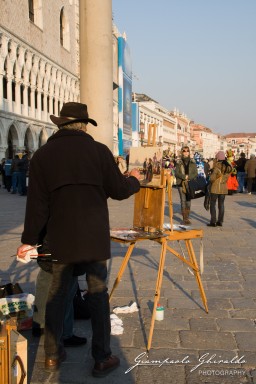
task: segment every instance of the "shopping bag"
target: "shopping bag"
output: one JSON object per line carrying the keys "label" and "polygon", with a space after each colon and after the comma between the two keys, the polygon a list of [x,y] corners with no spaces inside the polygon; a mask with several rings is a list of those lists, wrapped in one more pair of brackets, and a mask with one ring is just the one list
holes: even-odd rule
{"label": "shopping bag", "polygon": [[12,284],[11,282],[0,287],[0,319],[4,320],[5,319],[11,317],[15,317],[17,320],[17,330],[26,330],[32,328],[33,315],[34,295],[28,293],[24,293],[19,284],[18,283]]}
{"label": "shopping bag", "polygon": [[188,181],[187,186],[187,191],[188,199],[194,199],[199,198],[205,196],[206,192],[207,183],[205,178],[200,176],[195,179],[191,180]]}

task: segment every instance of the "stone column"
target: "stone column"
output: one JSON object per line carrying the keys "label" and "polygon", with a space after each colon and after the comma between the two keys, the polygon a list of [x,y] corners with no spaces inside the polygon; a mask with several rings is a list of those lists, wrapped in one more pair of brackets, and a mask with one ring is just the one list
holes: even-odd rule
{"label": "stone column", "polygon": [[35,115],[35,86],[31,86],[30,101],[30,116],[33,118],[37,117]]}
{"label": "stone column", "polygon": [[80,73],[80,101],[88,105],[89,116],[97,121],[99,127],[95,127],[89,123],[88,127],[89,133],[97,140],[107,145],[112,151],[113,145],[113,57],[112,34],[112,0],[80,0]]}
{"label": "stone column", "polygon": [[3,93],[3,74],[0,73],[0,109],[3,110],[4,110],[4,106]]}
{"label": "stone column", "polygon": [[7,76],[7,94],[8,110],[10,112],[12,112],[12,85],[12,81],[13,77],[11,76]]}
{"label": "stone column", "polygon": [[29,115],[28,110],[28,88],[27,84],[24,84],[23,93],[23,115],[27,116]]}
{"label": "stone column", "polygon": [[21,91],[20,89],[21,85],[21,79],[16,79],[15,84],[15,113],[16,113],[20,115],[21,113],[21,99],[20,95]]}
{"label": "stone column", "polygon": [[41,89],[38,88],[37,91],[37,111],[36,118],[39,120],[41,120],[42,112],[41,107],[42,109],[41,100],[41,93],[42,95]]}

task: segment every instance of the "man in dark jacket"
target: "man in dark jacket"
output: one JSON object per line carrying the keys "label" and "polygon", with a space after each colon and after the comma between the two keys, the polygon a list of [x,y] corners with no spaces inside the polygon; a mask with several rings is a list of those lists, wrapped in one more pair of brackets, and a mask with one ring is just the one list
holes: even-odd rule
{"label": "man in dark jacket", "polygon": [[103,377],[119,366],[119,359],[111,354],[110,343],[110,334],[111,330],[110,319],[109,297],[106,284],[107,272],[106,260],[110,258],[110,237],[109,218],[107,202],[108,197],[119,200],[125,199],[139,190],[139,172],[133,169],[127,178],[121,174],[110,150],[103,144],[95,141],[85,130],[88,123],[98,126],[96,121],[88,117],[87,105],[73,102],[64,104],[59,117],[51,115],[51,120],[59,127],[59,131],[49,138],[47,144],[36,151],[30,163],[30,176],[24,230],[21,240],[23,244],[18,249],[17,255],[24,260],[27,255],[26,249],[32,246],[35,252],[42,232],[46,230],[48,245],[53,259],[57,260],[52,266],[52,272],[53,276],[46,307],[45,330],[45,369],[55,371],[66,357],[61,336],[66,305],[66,299],[72,283],[74,269],[80,268],[86,275],[88,290],[90,294],[89,304],[90,308],[93,335],[92,340],[92,356],[96,360],[92,373],[95,377]]}

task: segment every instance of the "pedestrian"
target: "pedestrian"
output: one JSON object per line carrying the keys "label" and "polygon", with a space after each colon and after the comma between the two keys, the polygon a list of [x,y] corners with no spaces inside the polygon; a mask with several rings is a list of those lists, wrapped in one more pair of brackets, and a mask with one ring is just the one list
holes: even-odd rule
{"label": "pedestrian", "polygon": [[21,196],[26,196],[27,194],[27,189],[26,180],[28,172],[29,166],[29,162],[28,153],[26,152],[24,153],[23,153],[22,157],[19,162],[18,165],[19,175],[18,173],[19,178],[18,183],[18,191]]}
{"label": "pedestrian", "polygon": [[194,159],[190,158],[190,150],[188,146],[184,146],[181,151],[181,157],[176,163],[175,174],[176,180],[176,184],[178,188],[180,199],[182,218],[183,216],[183,224],[188,225],[192,223],[189,218],[191,207],[191,201],[188,196],[186,192],[186,188],[185,183],[198,177],[198,173],[196,163]]}
{"label": "pedestrian", "polygon": [[246,177],[245,169],[246,157],[244,152],[241,152],[239,159],[236,161],[235,162],[237,173],[238,189],[238,193],[242,193],[244,192],[245,184],[245,175]]}
{"label": "pedestrian", "polygon": [[255,156],[256,155],[252,154],[250,155],[250,159],[246,161],[245,166],[245,171],[247,179],[247,190],[249,195],[251,195],[253,186],[253,182],[255,181],[256,171],[256,161]]}
{"label": "pedestrian", "polygon": [[5,163],[6,159],[4,158],[2,158],[1,161],[1,167],[0,171],[1,169],[2,183],[2,188],[6,188],[6,184],[5,173]]}
{"label": "pedestrian", "polygon": [[11,159],[8,157],[5,162],[4,166],[5,176],[5,183],[7,191],[9,192],[11,191],[12,179],[11,167],[12,165],[12,159]]}
{"label": "pedestrian", "polygon": [[[216,160],[214,164],[212,172],[210,176],[210,213],[211,217],[210,222],[207,226],[214,227],[223,225],[224,217],[224,205],[225,197],[228,193],[227,181],[232,171],[232,167],[230,163],[226,160],[224,151],[219,151],[216,155]],[[218,200],[218,221],[216,214],[216,203]]]}
{"label": "pedestrian", "polygon": [[52,280],[46,305],[45,328],[45,370],[50,371],[56,371],[66,356],[62,341],[63,323],[66,306],[66,300],[72,286],[74,269],[78,268],[85,273],[88,287],[88,302],[91,315],[92,331],[92,353],[95,363],[92,374],[97,377],[103,377],[119,366],[120,362],[119,358],[112,355],[110,344],[110,335],[111,331],[109,297],[106,284],[107,274],[107,261],[110,257],[110,234],[107,198],[122,200],[139,191],[140,187],[138,170],[133,169],[127,177],[122,175],[110,150],[103,144],[95,141],[87,132],[87,123],[97,126],[97,122],[89,117],[86,104],[70,102],[63,105],[59,117],[51,115],[51,119],[60,129],[49,138],[47,143],[36,151],[30,162],[30,177],[23,234],[21,239],[22,244],[17,251],[17,256],[26,259],[26,246],[33,247],[38,243],[41,231],[46,228],[47,237],[52,256],[57,261],[52,264]]}
{"label": "pedestrian", "polygon": [[12,163],[11,169],[12,175],[12,194],[16,194],[18,186],[18,181],[20,180],[20,176],[19,165],[20,159],[18,155],[15,155],[13,160]]}

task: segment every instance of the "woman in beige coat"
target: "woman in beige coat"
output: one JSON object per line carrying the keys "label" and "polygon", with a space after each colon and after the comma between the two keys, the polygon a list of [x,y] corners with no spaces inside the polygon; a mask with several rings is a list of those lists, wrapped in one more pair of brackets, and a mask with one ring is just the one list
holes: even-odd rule
{"label": "woman in beige coat", "polygon": [[[206,225],[209,226],[214,227],[223,225],[224,215],[224,205],[225,197],[228,193],[227,181],[232,170],[232,166],[227,162],[225,158],[225,154],[223,151],[219,151],[216,155],[216,161],[213,168],[212,172],[210,176],[210,210],[211,218],[210,223]],[[217,216],[216,215],[216,203],[218,200],[218,220],[216,221]]]}

